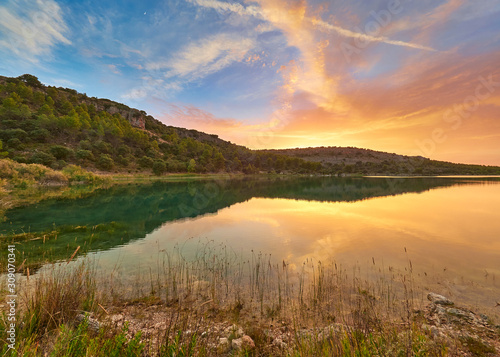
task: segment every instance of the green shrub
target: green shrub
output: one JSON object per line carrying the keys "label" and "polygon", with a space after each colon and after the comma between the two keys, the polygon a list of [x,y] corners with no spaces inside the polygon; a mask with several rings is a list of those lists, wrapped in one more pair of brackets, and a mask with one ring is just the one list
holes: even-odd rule
{"label": "green shrub", "polygon": [[45,129],[37,129],[30,132],[29,133],[29,137],[35,142],[42,143],[47,141],[50,137],[51,136],[49,131]]}
{"label": "green shrub", "polygon": [[154,162],[152,169],[154,174],[158,176],[162,175],[166,170],[166,163],[162,160],[158,160]]}
{"label": "green shrub", "polygon": [[26,140],[27,136],[27,132],[23,130],[18,128],[16,129],[12,129],[0,130],[0,140],[8,140],[14,138],[16,138],[22,141]]}
{"label": "green shrub", "polygon": [[56,159],[53,155],[45,152],[36,152],[31,156],[30,160],[32,163],[41,164],[47,166],[51,166],[54,162]]}
{"label": "green shrub", "polygon": [[129,165],[129,160],[128,158],[121,155],[119,157],[118,155],[117,161],[120,165],[125,167]]}
{"label": "green shrub", "polygon": [[3,151],[2,152],[3,144],[1,139],[0,141],[0,158],[4,158],[4,157],[8,156],[8,153]]}
{"label": "green shrub", "polygon": [[72,156],[73,154],[73,150],[64,146],[60,145],[55,145],[50,147],[50,151],[51,153],[56,159],[61,160],[67,159],[67,158]]}
{"label": "green shrub", "polygon": [[79,160],[88,160],[92,161],[94,160],[94,156],[92,152],[93,151],[82,149],[76,151],[76,158]]}
{"label": "green shrub", "polygon": [[20,163],[28,163],[28,159],[25,156],[21,155],[17,155],[12,158],[12,159],[17,162]]}
{"label": "green shrub", "polygon": [[88,150],[88,151],[92,150],[92,145],[90,141],[88,140],[81,140],[79,143],[78,148],[82,150]]}
{"label": "green shrub", "polygon": [[117,151],[118,154],[123,156],[127,156],[127,155],[131,154],[131,148],[123,144],[121,145],[120,145]]}
{"label": "green shrub", "polygon": [[75,165],[68,165],[62,170],[63,174],[67,176],[70,182],[76,181],[77,182],[83,182],[92,183],[99,179],[100,178],[96,175],[92,173],[85,170],[79,166]]}
{"label": "green shrub", "polygon": [[151,158],[147,156],[142,156],[138,161],[139,166],[140,166],[143,168],[152,168],[153,164],[154,164],[154,160]]}
{"label": "green shrub", "polygon": [[100,153],[104,154],[108,154],[112,153],[113,148],[112,148],[111,144],[107,143],[103,141],[99,141],[93,144],[94,151],[95,150]]}
{"label": "green shrub", "polygon": [[105,170],[109,170],[113,168],[114,166],[114,162],[112,158],[107,154],[101,154],[97,163],[97,166],[101,169]]}

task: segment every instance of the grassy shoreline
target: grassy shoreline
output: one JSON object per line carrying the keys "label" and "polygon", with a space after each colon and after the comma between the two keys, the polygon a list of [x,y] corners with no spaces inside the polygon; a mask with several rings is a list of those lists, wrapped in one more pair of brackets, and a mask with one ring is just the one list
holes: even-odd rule
{"label": "grassy shoreline", "polygon": [[[335,262],[325,263],[309,260],[296,270],[285,262],[274,262],[269,255],[256,254],[248,261],[239,260],[224,250],[203,247],[195,260],[188,261],[178,252],[167,254],[158,263],[160,270],[155,274],[140,277],[133,290],[126,292],[129,283],[121,279],[118,271],[100,276],[92,262],[84,260],[73,265],[56,264],[32,276],[26,276],[26,269],[21,269],[18,279],[19,307],[17,313],[17,352],[9,355],[37,356],[313,356],[493,356],[499,351],[500,327],[465,308],[428,303],[415,286],[410,265],[399,270],[381,272],[379,280],[367,281],[358,269],[338,266]],[[5,354],[6,315],[3,307],[0,329],[0,351]]]}
{"label": "grassy shoreline", "polygon": [[[33,204],[49,198],[76,198],[99,189],[121,184],[139,183],[193,181],[206,180],[225,180],[237,178],[258,177],[309,177],[309,174],[295,174],[257,173],[253,174],[235,173],[172,173],[157,175],[150,173],[127,173],[91,172],[75,165],[69,165],[61,170],[55,170],[39,164],[22,164],[9,159],[0,159],[0,221],[7,209]],[[358,174],[350,174],[345,177],[369,177],[390,178],[387,176],[365,176]],[[402,176],[406,177],[427,177],[425,176]]]}

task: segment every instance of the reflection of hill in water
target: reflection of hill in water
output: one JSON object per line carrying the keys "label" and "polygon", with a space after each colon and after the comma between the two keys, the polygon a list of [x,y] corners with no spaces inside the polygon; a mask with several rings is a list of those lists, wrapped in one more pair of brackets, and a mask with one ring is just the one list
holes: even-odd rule
{"label": "reflection of hill in water", "polygon": [[221,209],[254,197],[269,198],[281,198],[329,202],[354,201],[370,198],[414,192],[421,192],[435,188],[480,182],[469,179],[443,178],[311,178],[244,179],[215,181],[177,182],[158,182],[148,185],[136,185],[116,186],[109,189],[99,190],[83,198],[75,200],[47,200],[31,206],[11,210],[6,213],[7,221],[0,225],[0,233],[5,237],[12,237],[13,233],[31,232],[30,240],[20,242],[19,250],[30,256],[30,260],[38,260],[45,255],[58,259],[67,257],[80,245],[83,250],[107,249],[124,244],[132,240],[142,238],[166,222],[187,218],[192,218],[209,213],[214,213]]}

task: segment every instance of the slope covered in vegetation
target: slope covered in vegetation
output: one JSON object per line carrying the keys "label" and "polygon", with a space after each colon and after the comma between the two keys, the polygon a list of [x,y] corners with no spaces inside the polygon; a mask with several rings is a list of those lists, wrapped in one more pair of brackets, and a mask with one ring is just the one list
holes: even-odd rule
{"label": "slope covered in vegetation", "polygon": [[44,86],[33,75],[24,75],[17,78],[0,77],[0,139],[3,144],[2,155],[20,163],[37,163],[59,170],[69,164],[75,164],[88,169],[109,172],[153,172],[158,175],[167,172],[236,172],[253,173],[259,171],[286,170],[305,173],[321,171],[321,164],[270,153],[259,153],[220,139],[215,135],[165,125],[143,112],[106,99],[91,98],[72,89]]}
{"label": "slope covered in vegetation", "polygon": [[500,167],[479,165],[462,164],[433,160],[420,156],[408,156],[353,147],[315,147],[311,148],[301,148],[277,150],[264,150],[261,152],[271,153],[301,159],[312,162],[321,163],[324,171],[336,174],[342,173],[349,174],[376,175],[500,175]]}
{"label": "slope covered in vegetation", "polygon": [[16,78],[0,77],[0,157],[7,157],[19,163],[41,164],[59,171],[71,163],[92,171],[119,173],[152,173],[159,175],[169,172],[191,172],[195,173],[238,172],[246,173],[269,172],[334,174],[423,175],[500,174],[500,167],[456,164],[431,160],[421,157],[410,157],[363,149],[330,147],[280,150],[252,150],[221,139],[216,135],[166,125],[144,112],[110,100],[91,97],[71,89],[45,86],[34,76],[26,74]]}

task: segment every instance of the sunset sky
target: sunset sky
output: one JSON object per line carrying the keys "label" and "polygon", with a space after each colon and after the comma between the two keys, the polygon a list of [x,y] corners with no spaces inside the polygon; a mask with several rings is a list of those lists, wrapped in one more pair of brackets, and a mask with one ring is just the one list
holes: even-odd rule
{"label": "sunset sky", "polygon": [[500,165],[500,0],[382,0],[349,1],[283,0],[233,1],[229,0],[101,1],[7,0],[0,2],[0,76],[18,76],[25,73],[35,74],[44,84],[73,88],[90,96],[108,98],[148,112],[166,124],[201,130],[251,148],[278,148],[320,146],[353,146],[449,161]]}

